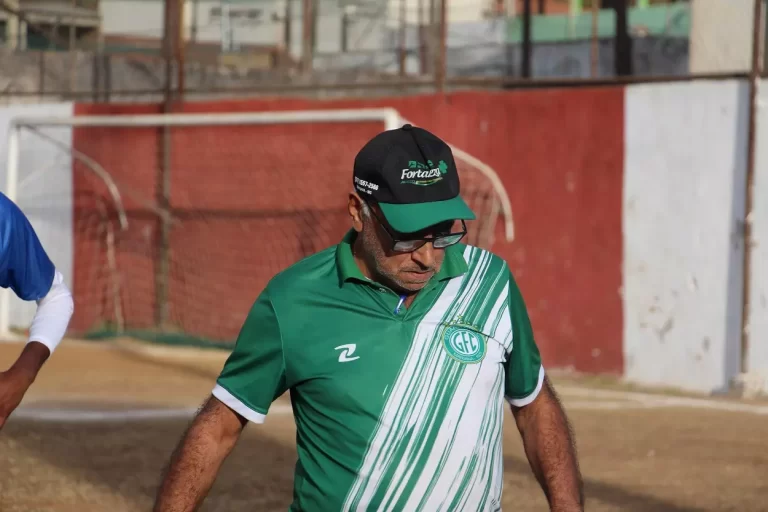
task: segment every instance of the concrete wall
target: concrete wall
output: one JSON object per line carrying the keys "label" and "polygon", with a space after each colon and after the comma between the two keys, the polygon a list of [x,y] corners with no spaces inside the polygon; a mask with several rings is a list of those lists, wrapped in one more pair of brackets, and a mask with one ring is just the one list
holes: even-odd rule
{"label": "concrete wall", "polygon": [[755,167],[754,196],[754,206],[752,214],[754,244],[752,250],[750,309],[750,344],[748,349],[747,368],[748,373],[760,380],[757,384],[768,394],[768,80],[762,80],[760,86],[757,125],[757,147]]}
{"label": "concrete wall", "polygon": [[[185,112],[203,112],[393,107],[495,168],[509,193],[515,217],[516,239],[509,245],[498,235],[492,249],[508,261],[523,291],[542,352],[549,366],[592,372],[623,373],[629,381],[708,392],[724,390],[739,372],[743,244],[739,221],[743,218],[746,156],[747,84],[738,80],[588,89],[458,93],[361,100],[270,99],[192,103],[182,106]],[[205,177],[174,183],[174,194],[193,194],[189,207],[201,210],[198,224],[188,222],[173,231],[177,266],[183,279],[231,279],[231,272],[208,263],[232,257],[232,264],[255,266],[247,286],[231,284],[244,292],[224,319],[211,327],[206,315],[223,305],[219,295],[190,294],[177,282],[170,292],[175,319],[189,322],[190,333],[214,327],[226,337],[239,328],[241,316],[231,311],[245,311],[262,280],[308,250],[330,243],[344,228],[343,215],[336,216],[336,200],[346,183],[343,169],[367,132],[341,133],[324,129],[297,139],[294,126],[289,140],[306,140],[291,149],[296,159],[313,147],[334,149],[318,159],[342,174],[327,183],[320,198],[315,190],[300,194],[303,200],[316,197],[317,219],[329,222],[324,238],[308,248],[291,245],[279,260],[243,262],[236,254],[254,253],[247,245],[261,228],[293,244],[296,230],[307,223],[298,212],[265,223],[260,216],[246,236],[229,233],[243,223],[205,214],[206,200],[227,198],[226,209],[242,195],[245,207],[266,209],[285,187],[272,170],[285,160],[280,128],[258,133],[262,141],[274,135],[276,143],[258,146],[277,153],[250,158],[239,153],[248,145],[233,134],[214,130],[217,144],[179,137],[177,154],[186,156],[174,175],[201,172]],[[49,144],[29,135],[23,140],[21,202],[53,258],[71,282],[79,308],[73,323],[76,333],[110,320],[109,275],[105,271],[103,244],[93,236],[92,199],[106,194],[102,182]],[[768,108],[768,83],[762,82],[753,222],[756,241],[752,270],[750,374],[768,376]],[[152,129],[131,131],[131,141],[117,131],[61,130],[54,134],[100,161],[123,185],[151,202],[156,181],[157,132]],[[129,232],[117,234],[118,265],[125,278],[137,284],[122,290],[128,326],[152,325],[153,317],[153,243],[157,217],[126,197],[130,220]],[[71,104],[5,109],[0,116],[0,135],[5,141],[7,120],[18,112],[69,115]],[[76,105],[76,114],[155,113],[155,106],[85,105]],[[212,179],[209,170],[224,158],[231,162],[226,180]],[[225,237],[211,246],[217,254],[200,254],[199,237]],[[34,309],[15,306],[13,318],[25,324]],[[275,162],[256,173],[251,161],[267,162],[274,157]],[[254,202],[255,189],[265,197]],[[206,129],[194,136],[205,138]]]}
{"label": "concrete wall", "polygon": [[[20,142],[19,175],[16,202],[28,217],[50,258],[62,273],[68,286],[72,286],[73,252],[73,212],[72,159],[70,154],[27,130],[23,130]],[[0,190],[6,192],[6,164],[9,123],[14,116],[73,116],[73,103],[57,103],[7,107],[0,109],[0,145],[3,149],[0,161]],[[10,317],[12,326],[26,328],[30,323],[36,307],[34,302],[24,302],[12,295]],[[42,128],[42,132],[60,142],[67,148],[71,146],[72,128]]]}
{"label": "concrete wall", "polygon": [[751,68],[753,14],[754,0],[693,0],[691,6],[690,57],[690,73],[745,72]]}
{"label": "concrete wall", "polygon": [[745,181],[747,109],[748,88],[745,82],[729,81],[631,86],[626,89],[625,130],[625,175],[623,207],[624,259],[624,332],[625,376],[632,382],[672,386],[699,391],[723,390],[739,372],[743,242],[738,225],[744,214],[743,190]]}
{"label": "concrete wall", "polygon": [[[499,230],[492,249],[508,261],[524,294],[544,359],[549,367],[571,367],[580,371],[622,373],[621,234],[621,205],[624,91],[620,86],[588,89],[491,93],[479,91],[362,100],[322,101],[282,98],[197,102],[182,106],[186,112],[246,112],[277,110],[394,107],[414,123],[431,130],[496,169],[509,194],[515,221],[515,241],[507,244]],[[186,332],[232,341],[252,300],[273,273],[312,251],[336,242],[348,227],[343,208],[352,158],[373,131],[353,124],[303,126],[299,125],[179,130],[173,143],[172,204],[191,212],[171,232],[173,258],[169,302],[173,322]],[[156,252],[157,217],[142,204],[128,204],[130,229],[118,235],[116,260],[125,286],[121,296],[127,328],[142,329],[154,323],[153,263]],[[120,183],[152,202],[157,181],[158,132],[154,129],[88,131],[77,129],[74,135],[74,146],[99,161]],[[76,236],[75,296],[81,303],[71,326],[78,332],[90,331],[111,320],[109,273],[93,271],[104,268],[104,258],[93,240],[78,230]],[[77,114],[110,114],[148,112],[147,106],[79,104]],[[75,189],[77,197],[103,193],[103,186],[76,172]],[[75,204],[75,220],[89,217],[88,204]],[[320,187],[311,177],[319,172],[326,177]],[[463,192],[473,197],[469,183],[463,180]],[[263,251],[265,239],[275,250]],[[227,289],[225,296],[214,291]]]}

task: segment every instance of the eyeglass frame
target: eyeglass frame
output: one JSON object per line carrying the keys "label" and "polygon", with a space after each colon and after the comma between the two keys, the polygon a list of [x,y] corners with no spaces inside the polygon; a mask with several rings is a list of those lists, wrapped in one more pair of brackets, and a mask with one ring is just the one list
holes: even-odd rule
{"label": "eyeglass frame", "polygon": [[[369,210],[377,222],[384,230],[387,234],[392,242],[392,249],[394,252],[403,253],[413,252],[421,248],[427,243],[432,243],[434,248],[443,249],[458,244],[467,234],[466,222],[462,219],[458,219],[461,223],[462,227],[462,231],[458,232],[453,232],[445,235],[435,236],[428,238],[416,238],[406,239],[398,238],[398,233],[393,232],[388,226],[386,221],[381,218],[376,211],[375,204],[366,203]],[[441,239],[460,235],[456,241],[441,247],[435,246],[435,240]],[[422,242],[413,248],[402,250],[397,249],[397,243],[407,243]]]}

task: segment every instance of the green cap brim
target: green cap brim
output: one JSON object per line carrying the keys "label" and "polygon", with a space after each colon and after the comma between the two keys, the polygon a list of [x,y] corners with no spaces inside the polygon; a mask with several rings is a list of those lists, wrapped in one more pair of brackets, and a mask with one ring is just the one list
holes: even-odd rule
{"label": "green cap brim", "polygon": [[422,203],[399,204],[387,203],[378,203],[387,221],[394,230],[401,233],[411,233],[423,230],[433,225],[452,220],[473,220],[477,217],[459,195],[448,200]]}

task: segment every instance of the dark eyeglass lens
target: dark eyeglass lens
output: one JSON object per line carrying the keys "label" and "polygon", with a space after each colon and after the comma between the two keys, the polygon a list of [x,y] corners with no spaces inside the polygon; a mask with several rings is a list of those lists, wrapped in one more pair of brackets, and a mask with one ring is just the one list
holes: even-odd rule
{"label": "dark eyeglass lens", "polygon": [[416,250],[429,241],[432,241],[434,247],[440,249],[456,244],[463,238],[464,234],[454,234],[452,235],[439,236],[429,240],[422,240],[424,239],[414,240],[398,241],[394,246],[394,251],[404,252],[408,252]]}
{"label": "dark eyeglass lens", "polygon": [[423,240],[412,240],[410,241],[399,241],[394,244],[394,250],[398,252],[409,252],[413,251],[417,249],[427,242]]}
{"label": "dark eyeglass lens", "polygon": [[456,234],[452,235],[448,235],[440,237],[436,237],[433,242],[434,248],[442,248],[450,246],[455,244],[459,242],[463,238],[463,234]]}

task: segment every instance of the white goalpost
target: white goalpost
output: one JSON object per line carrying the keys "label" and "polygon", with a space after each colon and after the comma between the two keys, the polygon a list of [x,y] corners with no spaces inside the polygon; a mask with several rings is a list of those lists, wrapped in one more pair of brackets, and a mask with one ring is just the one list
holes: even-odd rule
{"label": "white goalpost", "polygon": [[[71,162],[73,193],[66,199],[73,212],[71,256],[76,309],[75,332],[98,332],[115,335],[152,332],[152,336],[215,340],[230,339],[242,316],[270,276],[304,256],[333,243],[344,230],[344,193],[350,191],[351,162],[358,148],[375,133],[410,123],[393,108],[226,113],[113,115],[54,117],[30,116],[12,118],[7,141],[5,195],[18,203],[20,183],[30,176],[54,172],[40,161],[59,155]],[[450,143],[462,180],[462,194],[479,216],[469,227],[468,243],[490,247],[500,220],[506,241],[515,238],[511,204],[497,173],[487,163]],[[26,327],[11,319],[12,291],[0,289],[0,339],[13,339],[12,328]]]}

